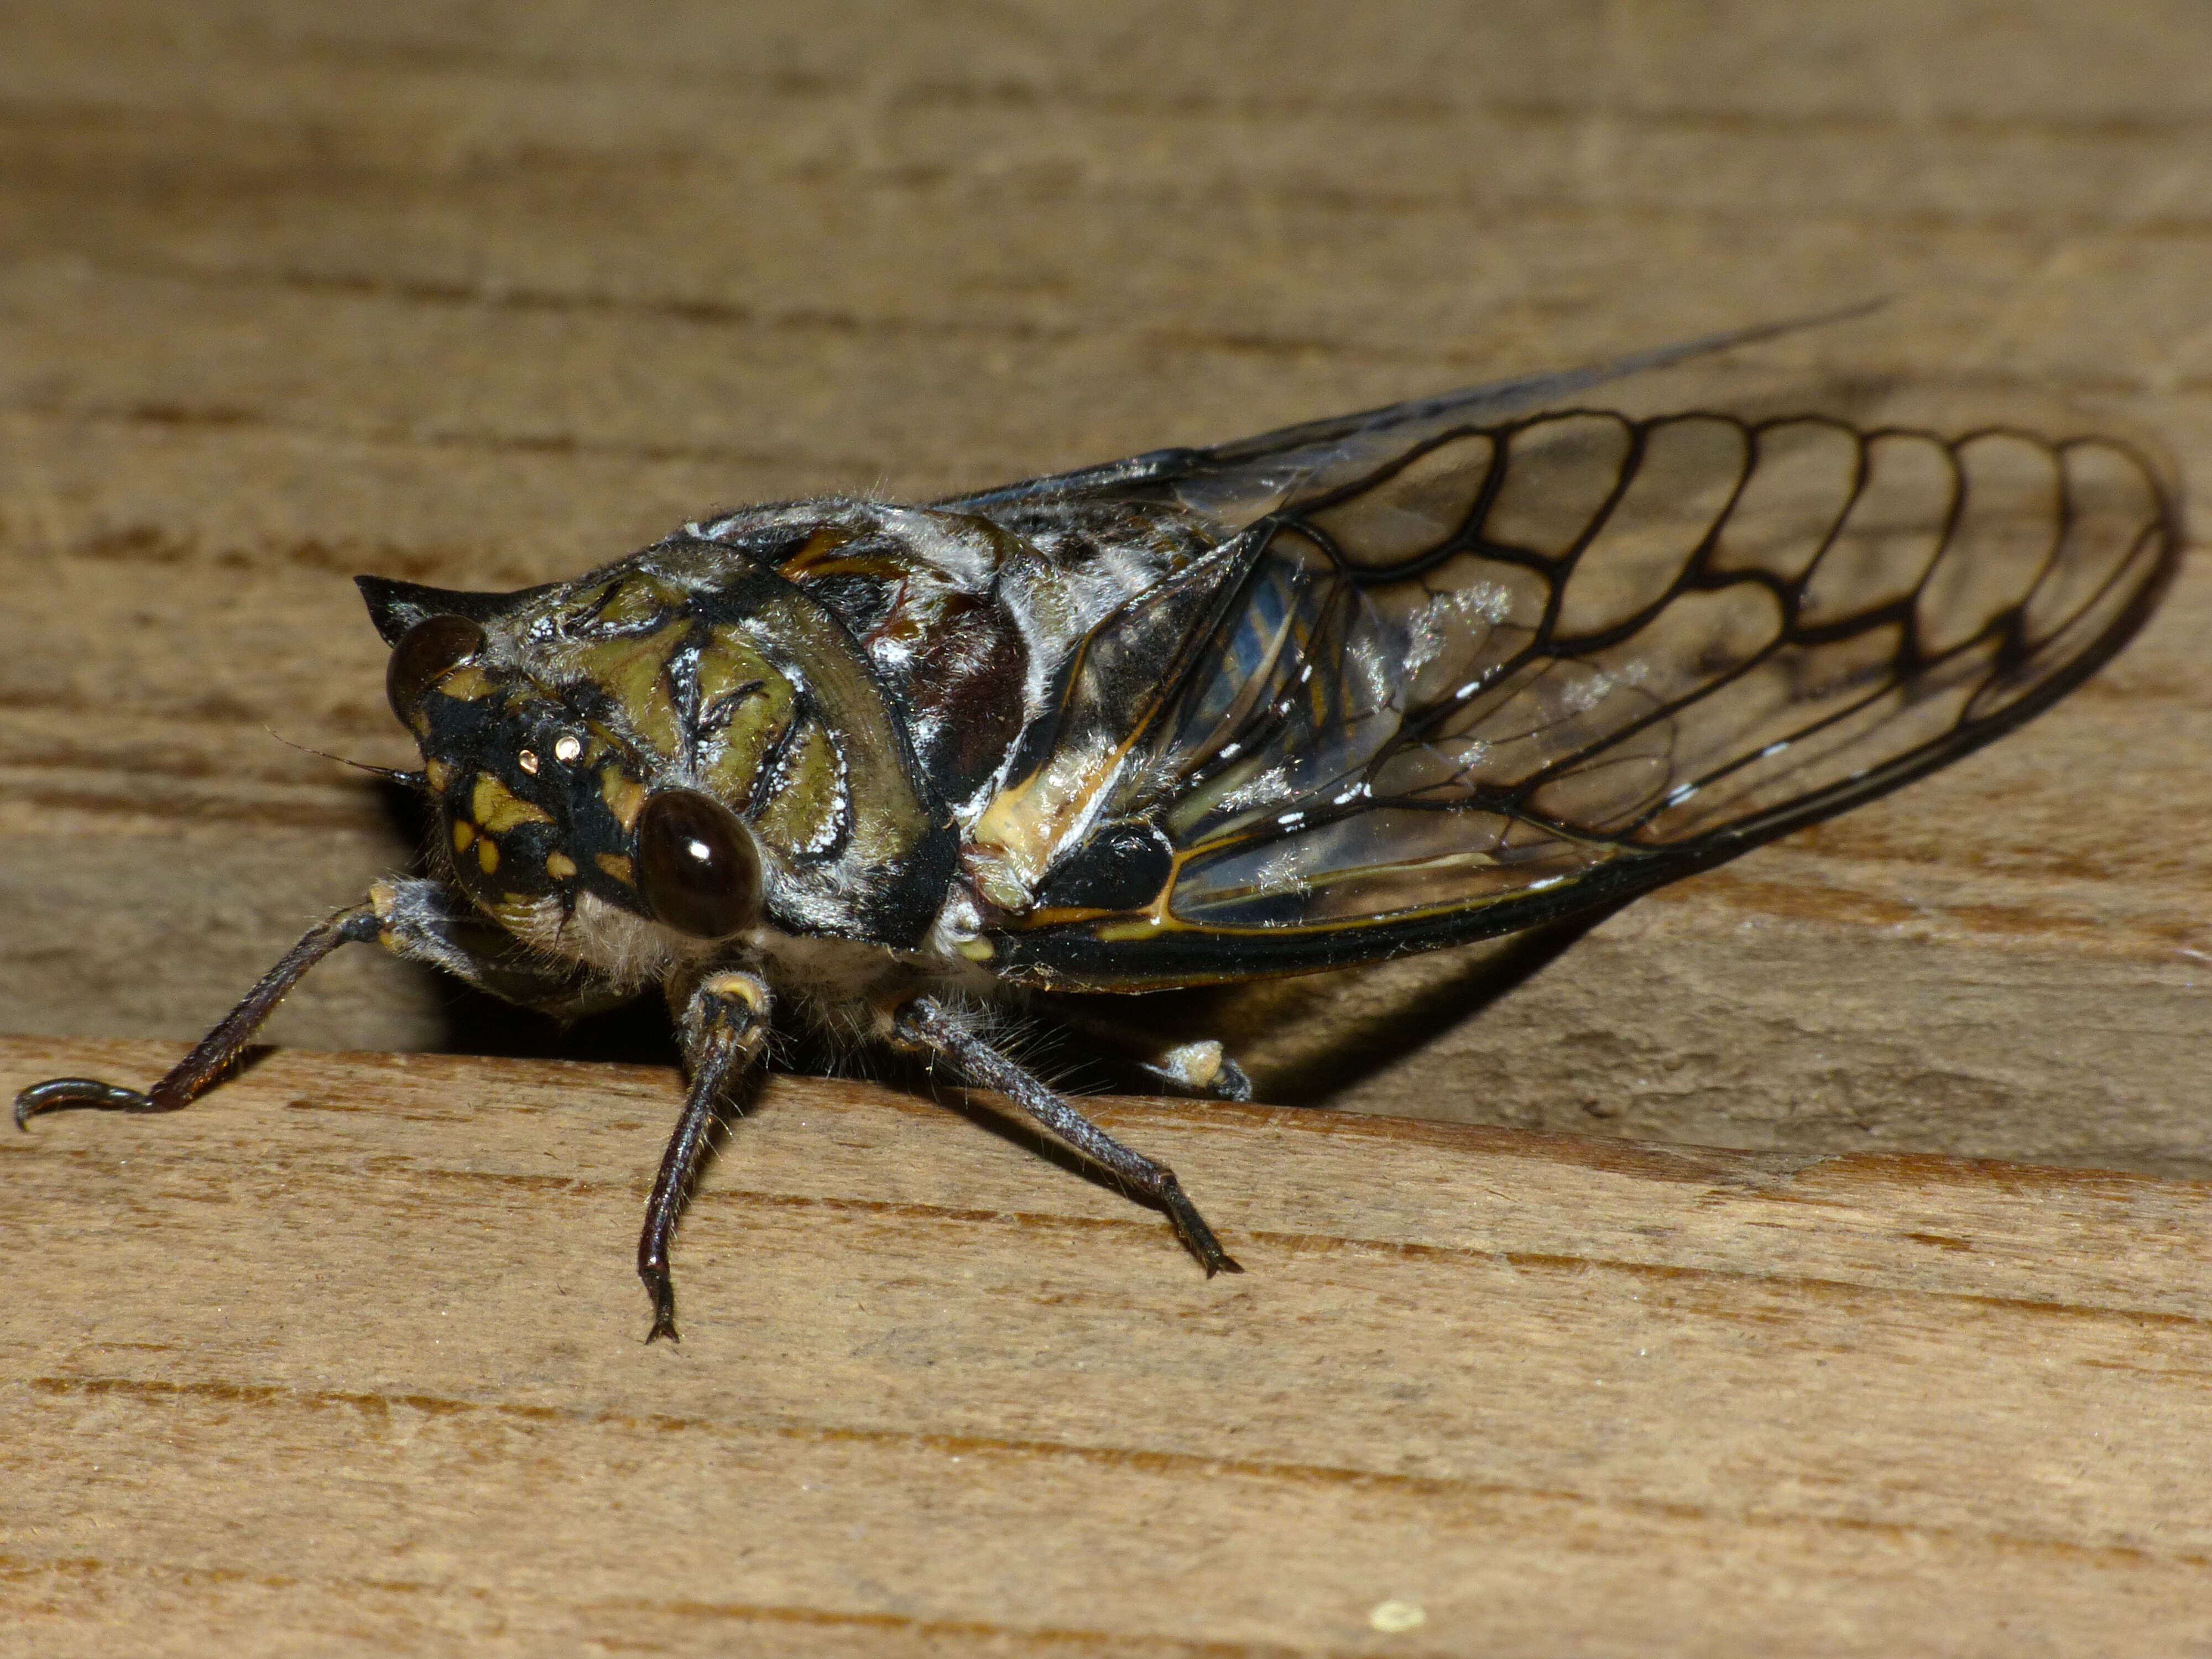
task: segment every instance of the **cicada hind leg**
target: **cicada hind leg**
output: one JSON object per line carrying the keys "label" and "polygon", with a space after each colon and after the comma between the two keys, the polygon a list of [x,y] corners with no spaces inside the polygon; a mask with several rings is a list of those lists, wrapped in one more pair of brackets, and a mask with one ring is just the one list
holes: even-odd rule
{"label": "cicada hind leg", "polygon": [[900,1042],[943,1058],[970,1082],[1006,1097],[1029,1117],[1125,1183],[1127,1188],[1166,1213],[1182,1242],[1211,1276],[1217,1273],[1241,1273],[1243,1269],[1226,1253],[1169,1167],[1119,1143],[1036,1077],[991,1044],[965,1018],[934,998],[918,997],[905,1004],[894,1016],[894,1030]]}

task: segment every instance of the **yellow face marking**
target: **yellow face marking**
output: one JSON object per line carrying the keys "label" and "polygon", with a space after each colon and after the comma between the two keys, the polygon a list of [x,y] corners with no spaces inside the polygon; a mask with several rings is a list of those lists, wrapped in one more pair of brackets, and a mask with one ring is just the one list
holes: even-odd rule
{"label": "yellow face marking", "polygon": [[499,851],[496,842],[487,837],[477,842],[477,848],[479,864],[484,874],[489,875],[495,872],[499,863]]}
{"label": "yellow face marking", "polygon": [[452,772],[450,765],[441,759],[432,758],[426,763],[426,779],[432,791],[441,794],[451,781]]}
{"label": "yellow face marking", "polygon": [[634,865],[628,856],[603,853],[594,854],[594,862],[605,874],[626,885],[635,886]]}
{"label": "yellow face marking", "polygon": [[610,764],[601,770],[602,795],[612,814],[626,831],[632,831],[647,796],[646,788],[623,774],[617,765]]}
{"label": "yellow face marking", "polygon": [[472,701],[490,694],[495,688],[489,677],[479,666],[471,664],[454,670],[440,681],[436,688],[441,695],[463,701]]}
{"label": "yellow face marking", "polygon": [[465,852],[475,837],[477,827],[469,821],[456,819],[452,827],[452,836],[455,853]]}
{"label": "yellow face marking", "polygon": [[471,811],[486,836],[505,833],[525,823],[552,823],[552,816],[544,810],[514,795],[503,783],[489,774],[479,774],[473,785]]}
{"label": "yellow face marking", "polygon": [[556,879],[565,879],[574,877],[579,868],[571,858],[557,851],[548,854],[545,860],[545,867],[549,875]]}
{"label": "yellow face marking", "polygon": [[508,893],[489,907],[494,916],[513,931],[525,931],[537,917],[540,906],[538,901],[526,894]]}

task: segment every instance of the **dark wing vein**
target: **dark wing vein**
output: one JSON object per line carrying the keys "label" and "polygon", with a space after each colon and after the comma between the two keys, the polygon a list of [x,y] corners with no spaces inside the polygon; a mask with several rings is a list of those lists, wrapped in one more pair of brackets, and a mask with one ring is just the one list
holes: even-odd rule
{"label": "dark wing vein", "polygon": [[1146,847],[1158,874],[1103,910],[1045,907],[1002,935],[1001,971],[1068,983],[1143,984],[1309,968],[1507,931],[1654,885],[1879,793],[1966,753],[2051,703],[2118,649],[2152,607],[2176,556],[2175,512],[2153,465],[2124,442],[1988,427],[1958,436],[1812,416],[1755,419],[1711,412],[1641,418],[1585,409],[1439,426],[1436,404],[1385,412],[1376,433],[1333,422],[1235,447],[1259,462],[1249,478],[1183,466],[1218,499],[1266,502],[1245,539],[1259,547],[1241,588],[1115,784],[1089,847]]}

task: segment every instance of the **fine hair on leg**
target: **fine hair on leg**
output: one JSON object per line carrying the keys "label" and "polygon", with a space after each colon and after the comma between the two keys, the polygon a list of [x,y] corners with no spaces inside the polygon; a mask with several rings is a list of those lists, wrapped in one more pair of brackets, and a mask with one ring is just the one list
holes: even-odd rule
{"label": "fine hair on leg", "polygon": [[908,1000],[893,1017],[896,1036],[945,1060],[970,1083],[1003,1095],[1035,1121],[1121,1180],[1128,1188],[1166,1212],[1182,1241],[1211,1276],[1217,1272],[1242,1272],[1183,1191],[1171,1169],[1119,1143],[1024,1068],[995,1048],[960,1014],[936,999],[925,996]]}

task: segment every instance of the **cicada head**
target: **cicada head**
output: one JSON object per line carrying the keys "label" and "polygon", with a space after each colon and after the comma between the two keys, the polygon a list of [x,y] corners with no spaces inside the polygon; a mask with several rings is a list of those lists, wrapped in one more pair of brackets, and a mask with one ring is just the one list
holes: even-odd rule
{"label": "cicada head", "polygon": [[663,546],[572,583],[504,594],[459,592],[364,577],[361,583],[380,630],[390,642],[388,698],[420,747],[452,879],[482,908],[529,942],[587,957],[619,915],[646,919],[688,940],[720,940],[766,921],[787,932],[836,932],[904,945],[919,935],[942,900],[950,841],[902,765],[903,730],[848,639],[820,606],[737,554]]}
{"label": "cicada head", "polygon": [[374,585],[371,605],[397,635],[386,675],[390,705],[417,740],[439,820],[440,852],[450,878],[485,911],[526,939],[557,945],[562,927],[581,911],[589,924],[595,902],[702,939],[732,935],[759,919],[760,866],[750,833],[726,806],[698,790],[656,787],[652,757],[610,726],[610,696],[593,682],[548,680],[508,627],[514,608],[485,602],[507,598]]}

